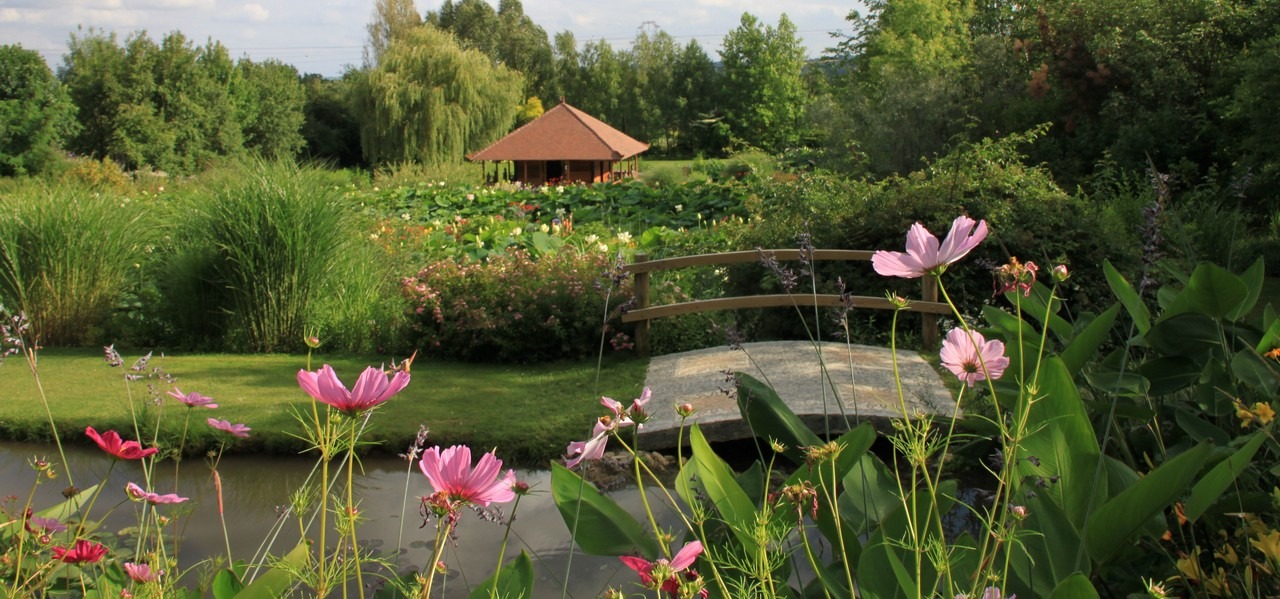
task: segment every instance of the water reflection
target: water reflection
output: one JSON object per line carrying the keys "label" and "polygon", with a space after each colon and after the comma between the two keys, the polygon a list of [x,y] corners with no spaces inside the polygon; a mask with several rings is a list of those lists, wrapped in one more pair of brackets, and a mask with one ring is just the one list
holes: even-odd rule
{"label": "water reflection", "polygon": [[[184,570],[212,556],[226,555],[228,542],[233,558],[253,561],[268,537],[276,537],[270,553],[280,556],[298,543],[298,523],[290,516],[284,516],[291,492],[303,485],[315,462],[301,457],[225,456],[219,466],[228,536],[224,542],[216,492],[208,463],[190,458],[182,463],[175,491],[192,499],[174,512],[181,515],[179,561]],[[393,554],[399,540],[399,569],[404,572],[427,562],[434,528],[423,528],[417,499],[431,491],[424,477],[407,462],[393,458],[372,458],[363,461],[364,474],[356,473],[361,514],[367,519],[360,529],[361,540],[384,554]],[[508,560],[523,549],[531,555],[536,573],[536,596],[559,596],[571,547],[569,533],[550,496],[549,471],[517,471],[520,479],[528,482],[535,493],[521,500],[507,548]],[[129,481],[142,483],[142,470],[137,462],[119,462],[112,467],[110,458],[95,448],[66,447],[74,484],[82,488],[104,481],[104,490],[90,517],[101,518],[109,511],[104,529],[114,532],[136,524],[138,504],[128,502],[123,488]],[[467,513],[459,524],[457,545],[449,548],[446,559],[450,569],[445,597],[461,597],[493,571],[505,528]],[[40,444],[0,443],[0,494],[24,502],[37,476],[28,463],[36,455],[58,460],[56,446]],[[578,553],[572,556],[572,571],[568,584],[570,597],[595,597],[608,586],[630,585],[635,576],[615,558],[590,557]],[[33,508],[38,511],[60,503],[68,478],[60,465],[60,478],[36,486]],[[611,494],[624,509],[639,517],[644,511],[638,492],[633,487]],[[161,493],[175,492],[174,462],[164,462],[157,468],[155,490]],[[664,501],[660,493],[649,491],[650,503],[657,509]],[[664,513],[661,521],[674,524],[674,514]]]}

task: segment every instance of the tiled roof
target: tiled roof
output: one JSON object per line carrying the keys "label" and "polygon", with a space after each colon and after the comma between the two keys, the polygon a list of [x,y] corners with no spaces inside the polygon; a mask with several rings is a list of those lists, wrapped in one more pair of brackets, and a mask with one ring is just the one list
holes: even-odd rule
{"label": "tiled roof", "polygon": [[649,144],[637,141],[588,114],[561,101],[558,105],[484,149],[467,157],[472,161],[504,160],[623,160],[649,149]]}

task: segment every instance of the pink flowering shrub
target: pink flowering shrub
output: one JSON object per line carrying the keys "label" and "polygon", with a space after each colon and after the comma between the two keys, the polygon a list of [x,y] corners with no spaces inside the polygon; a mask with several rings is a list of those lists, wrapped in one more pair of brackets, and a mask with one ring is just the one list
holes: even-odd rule
{"label": "pink flowering shrub", "polygon": [[620,325],[619,308],[632,298],[630,281],[613,275],[617,256],[597,251],[576,252],[563,251],[533,259],[529,253],[519,248],[492,255],[485,261],[437,261],[402,281],[402,291],[409,302],[415,344],[424,354],[468,360],[511,362],[533,362],[594,355],[598,350],[608,302],[609,336],[613,337]]}

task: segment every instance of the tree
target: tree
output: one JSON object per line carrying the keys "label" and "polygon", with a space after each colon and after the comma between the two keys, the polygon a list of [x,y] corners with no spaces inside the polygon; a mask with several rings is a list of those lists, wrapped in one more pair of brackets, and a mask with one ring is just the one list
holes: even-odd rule
{"label": "tree", "polygon": [[543,96],[549,93],[553,59],[552,49],[546,32],[524,13],[520,0],[500,0],[496,12],[486,0],[445,0],[439,11],[427,13],[427,23],[454,34],[463,47],[479,50],[489,56],[497,63],[520,72],[525,76],[525,95]]}
{"label": "tree", "polygon": [[672,127],[671,136],[676,151],[692,153],[720,153],[728,143],[727,137],[723,134],[719,74],[715,65],[696,40],[691,40],[681,51],[672,68],[671,94],[674,106],[673,112],[668,119]]}
{"label": "tree", "polygon": [[37,52],[23,49],[20,45],[2,45],[0,49],[0,175],[36,174],[47,168],[55,159],[63,141],[75,128],[75,109],[66,91],[59,83],[43,59]]}
{"label": "tree", "polygon": [[651,34],[642,28],[634,39],[630,51],[625,54],[626,67],[623,85],[621,119],[617,125],[632,136],[662,145],[669,150],[677,98],[673,95],[673,67],[677,62],[679,51],[673,38],[668,34],[659,30]]}
{"label": "tree", "polygon": [[778,151],[796,144],[801,140],[801,125],[807,99],[803,76],[805,53],[791,21],[783,13],[776,27],[762,26],[756,17],[744,12],[739,26],[725,36],[721,53],[722,60],[725,120],[735,138],[749,145],[772,151]]}
{"label": "tree", "polygon": [[361,139],[365,159],[374,164],[402,161],[417,161],[427,163],[458,162],[467,152],[480,149],[509,130],[521,101],[523,79],[519,73],[493,62],[490,58],[477,50],[463,49],[452,35],[431,26],[425,26],[393,41],[383,54],[378,66],[356,77],[356,107],[361,119]]}
{"label": "tree", "polygon": [[243,150],[243,134],[230,94],[237,73],[225,47],[211,40],[204,47],[195,47],[179,32],[171,32],[158,45],[143,32],[133,33],[122,48],[115,37],[91,30],[84,36],[73,35],[59,75],[78,108],[79,133],[68,141],[68,150],[96,157],[109,157],[129,169],[145,166],[182,173],[195,171],[213,157],[235,154]]}
{"label": "tree", "polygon": [[245,147],[268,158],[294,158],[305,143],[301,130],[305,120],[304,109],[306,94],[295,68],[272,59],[258,64],[243,58],[237,65],[237,84],[234,91],[237,103],[237,117],[242,126]]}
{"label": "tree", "polygon": [[375,0],[374,12],[371,20],[366,27],[369,38],[364,50],[364,60],[366,68],[376,66],[380,58],[392,41],[421,26],[423,20],[416,10],[413,0]]}

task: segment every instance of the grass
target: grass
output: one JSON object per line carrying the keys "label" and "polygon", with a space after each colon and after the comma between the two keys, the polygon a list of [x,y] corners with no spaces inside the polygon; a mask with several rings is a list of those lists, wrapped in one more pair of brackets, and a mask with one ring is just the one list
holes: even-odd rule
{"label": "grass", "polygon": [[[84,429],[117,430],[127,439],[139,437],[149,446],[158,416],[161,434],[157,446],[176,448],[187,408],[165,394],[176,385],[184,392],[197,392],[211,397],[221,406],[215,410],[194,409],[186,447],[189,455],[216,448],[219,440],[204,418],[215,417],[251,426],[251,437],[228,444],[227,452],[296,453],[305,450],[295,412],[310,414],[310,400],[296,385],[296,372],[306,367],[306,355],[170,355],[153,357],[147,369],[158,367],[178,380],[172,385],[150,378],[125,385],[123,374],[135,356],[125,356],[125,367],[109,368],[98,351],[49,349],[39,353],[39,374],[62,439],[85,444]],[[364,439],[378,444],[369,451],[402,453],[423,425],[430,427],[429,443],[445,446],[462,443],[484,450],[496,448],[502,458],[524,465],[541,465],[562,454],[567,442],[585,437],[600,412],[598,396],[632,399],[642,390],[648,360],[618,359],[605,361],[596,390],[596,361],[510,366],[414,361],[410,386],[375,411]],[[0,389],[7,390],[0,406],[0,439],[51,441],[48,421],[31,373],[19,355],[0,365]],[[312,369],[329,362],[349,387],[364,367],[381,363],[381,358],[314,356]],[[142,423],[140,436],[134,433],[129,394]],[[154,392],[161,397],[158,405],[151,400]]]}

